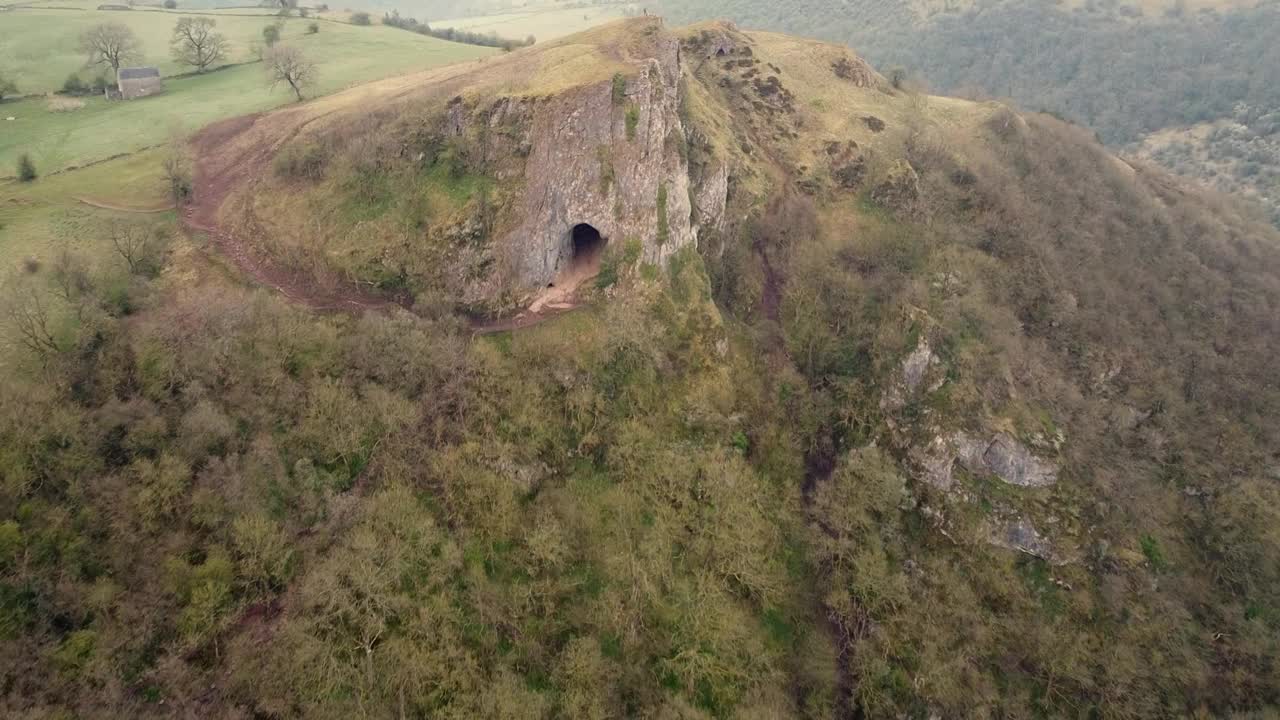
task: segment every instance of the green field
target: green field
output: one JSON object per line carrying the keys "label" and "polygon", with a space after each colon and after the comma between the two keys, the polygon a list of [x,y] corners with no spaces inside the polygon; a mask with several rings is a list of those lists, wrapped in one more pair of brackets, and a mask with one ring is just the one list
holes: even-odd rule
{"label": "green field", "polygon": [[[198,76],[169,77],[164,95],[130,102],[109,102],[99,97],[84,97],[80,109],[55,111],[52,104],[67,100],[36,95],[0,104],[0,286],[11,286],[34,271],[42,273],[65,247],[99,268],[116,261],[101,229],[112,220],[168,224],[176,217],[172,211],[140,214],[103,209],[80,201],[84,198],[107,206],[150,209],[166,205],[160,170],[161,151],[148,149],[168,141],[174,127],[192,132],[216,120],[280,106],[293,100],[287,89],[269,89],[260,63],[250,62],[249,44],[269,21],[265,16],[242,15],[219,14],[219,28],[233,42],[230,60],[243,63]],[[21,92],[47,92],[84,64],[76,49],[79,32],[95,23],[109,20],[129,23],[145,44],[148,62],[158,64],[167,75],[180,70],[168,60],[168,39],[176,15],[150,11],[112,12],[44,7],[0,13],[0,73],[18,82]],[[309,94],[320,95],[377,79],[491,55],[497,50],[446,42],[386,27],[359,27],[321,20],[318,35],[304,33],[309,20],[287,20],[283,40],[301,45],[318,64],[318,81]],[[41,176],[32,184],[6,178],[15,174],[18,156],[30,153]],[[6,366],[13,337],[0,338],[0,368]]]}
{"label": "green field", "polygon": [[590,7],[570,9],[543,9],[488,15],[430,21],[434,28],[451,28],[476,32],[494,32],[501,37],[520,39],[532,34],[538,41],[546,41],[575,33],[624,16],[619,7]]}
{"label": "green field", "polygon": [[[102,230],[107,223],[116,221],[169,224],[177,217],[173,211],[138,213],[107,210],[89,205],[76,198],[89,198],[102,204],[135,208],[156,208],[166,206],[159,151],[135,154],[86,168],[26,183],[0,180],[0,289],[0,303],[9,302],[8,290],[15,290],[24,279],[38,280],[46,276],[48,269],[62,251],[67,250],[101,272],[119,262]],[[6,323],[0,335],[0,371],[6,371],[14,360],[12,352],[18,339]],[[66,310],[51,294],[44,293],[54,317],[61,318]],[[39,275],[31,274],[34,267]]]}
{"label": "green field", "polygon": [[[74,9],[79,3],[59,3],[56,7],[48,6],[16,9],[0,15],[0,73],[16,80],[22,93],[31,94],[59,90],[70,73],[78,73],[87,80],[96,76],[102,68],[85,69],[85,57],[78,49],[79,37],[88,28],[103,22],[118,22],[129,26],[142,41],[145,58],[140,64],[158,66],[165,76],[186,72],[191,69],[173,62],[168,45],[173,28],[182,12],[157,10],[111,11],[96,11],[97,2],[86,9]],[[217,18],[218,29],[230,42],[229,62],[241,62],[250,59],[250,42],[261,39],[262,28],[275,18],[249,9],[202,13]],[[288,23],[287,33],[301,33],[306,23],[296,19]]]}
{"label": "green field", "polygon": [[[250,63],[204,74],[167,80],[164,95],[130,102],[110,102],[98,97],[86,98],[84,108],[68,112],[53,112],[44,96],[0,104],[0,177],[13,176],[18,155],[29,152],[43,174],[151,146],[166,140],[174,124],[191,131],[219,119],[268,109],[291,101],[288,89],[267,87],[260,64]],[[459,61],[476,59],[495,53],[494,49],[450,43],[386,27],[358,27],[323,21],[318,35],[305,35],[306,21],[295,19],[286,23],[283,41],[299,43],[318,64],[318,81],[311,94],[325,94],[364,82]],[[10,44],[13,18],[28,19],[27,11],[14,11],[0,20],[0,57],[11,55]],[[32,34],[39,28],[54,38],[53,28],[36,24],[27,29]],[[107,13],[67,13],[73,18],[81,14],[95,21]],[[144,17],[153,13],[120,13],[115,16]],[[24,91],[28,85],[20,74],[15,76]],[[255,29],[265,24],[260,20],[251,20]],[[168,25],[174,18],[156,15]]]}
{"label": "green field", "polygon": [[[5,199],[0,205],[0,276],[16,268],[27,257],[47,262],[54,251],[70,242],[77,251],[96,258],[101,255],[101,249],[93,246],[93,234],[85,229],[109,217],[128,217],[136,214],[111,212],[84,204],[75,198],[86,197],[112,206],[146,208],[164,207],[166,202],[158,152],[136,154],[91,167],[42,179],[34,183],[0,182],[0,197]],[[147,213],[153,217],[166,215]]]}

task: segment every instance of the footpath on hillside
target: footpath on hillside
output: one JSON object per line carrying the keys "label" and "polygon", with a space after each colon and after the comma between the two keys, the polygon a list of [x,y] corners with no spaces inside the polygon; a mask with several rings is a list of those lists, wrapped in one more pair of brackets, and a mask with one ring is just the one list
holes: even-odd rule
{"label": "footpath on hillside", "polygon": [[[271,157],[270,148],[259,146],[236,150],[233,141],[254,126],[263,114],[254,114],[213,123],[192,137],[191,147],[195,160],[193,201],[184,209],[183,219],[187,229],[207,235],[212,247],[233,263],[238,270],[258,284],[275,290],[293,302],[317,312],[342,312],[355,313],[397,306],[412,309],[413,300],[409,294],[387,295],[351,285],[326,286],[303,274],[280,266],[258,248],[251,238],[245,238],[220,224],[218,218],[220,208],[235,189],[269,171]],[[579,307],[576,290],[588,278],[572,271],[564,282],[543,290],[526,309],[509,318],[499,319],[472,318],[470,325],[477,335],[505,332],[533,326]]]}

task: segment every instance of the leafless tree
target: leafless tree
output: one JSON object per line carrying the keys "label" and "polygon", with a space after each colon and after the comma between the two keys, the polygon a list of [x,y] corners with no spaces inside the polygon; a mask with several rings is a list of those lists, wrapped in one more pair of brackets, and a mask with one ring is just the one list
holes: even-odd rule
{"label": "leafless tree", "polygon": [[78,318],[83,318],[86,297],[94,290],[88,267],[83,258],[64,247],[56,257],[51,269],[51,276],[55,293],[74,309]]}
{"label": "leafless tree", "polygon": [[183,17],[176,23],[171,41],[171,52],[176,61],[196,68],[202,74],[209,66],[225,57],[228,46],[226,38],[221,34],[214,31],[217,21],[208,17]]}
{"label": "leafless tree", "polygon": [[119,23],[101,23],[84,32],[80,39],[80,50],[88,55],[87,65],[109,65],[117,76],[120,66],[143,58],[141,42],[129,27]]}
{"label": "leafless tree", "polygon": [[303,100],[303,89],[314,83],[316,74],[315,63],[308,59],[299,48],[287,45],[277,45],[264,52],[263,60],[272,90],[281,83],[287,83],[299,101]]}
{"label": "leafless tree", "polygon": [[112,222],[107,227],[107,234],[116,252],[125,262],[130,272],[134,274],[145,275],[158,270],[157,243],[150,229],[144,226],[123,222]]}
{"label": "leafless tree", "polygon": [[49,307],[41,290],[33,283],[15,283],[6,299],[5,310],[21,343],[46,362],[50,356],[62,351],[53,333]]}
{"label": "leafless tree", "polygon": [[166,187],[175,205],[183,205],[189,198],[193,190],[193,175],[190,159],[186,151],[187,143],[187,136],[182,126],[174,124],[170,129],[170,139],[161,161]]}

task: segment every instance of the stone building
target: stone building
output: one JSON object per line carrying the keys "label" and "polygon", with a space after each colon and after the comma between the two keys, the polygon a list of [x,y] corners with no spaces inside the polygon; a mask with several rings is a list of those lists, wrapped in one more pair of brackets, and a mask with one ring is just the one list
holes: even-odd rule
{"label": "stone building", "polygon": [[119,97],[125,100],[129,100],[154,95],[163,91],[164,87],[158,68],[152,67],[138,67],[134,68],[121,68],[118,73],[118,83]]}

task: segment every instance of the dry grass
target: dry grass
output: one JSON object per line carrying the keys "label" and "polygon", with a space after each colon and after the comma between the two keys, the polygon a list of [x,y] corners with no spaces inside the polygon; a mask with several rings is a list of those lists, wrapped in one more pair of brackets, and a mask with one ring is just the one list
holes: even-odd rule
{"label": "dry grass", "polygon": [[297,106],[288,107],[266,115],[248,132],[235,139],[235,146],[243,148],[275,143],[306,126],[311,133],[328,126],[346,125],[375,108],[383,112],[394,112],[396,108],[464,94],[472,99],[492,95],[546,95],[609,79],[617,72],[626,68],[622,61],[640,53],[619,40],[640,35],[635,29],[636,24],[656,24],[654,17],[613,22],[559,42],[547,43],[470,63],[457,64],[365,84]]}
{"label": "dry grass", "polygon": [[47,108],[49,112],[73,112],[81,109],[85,107],[85,103],[82,99],[49,95],[47,102]]}

